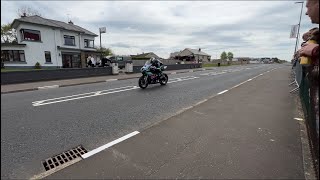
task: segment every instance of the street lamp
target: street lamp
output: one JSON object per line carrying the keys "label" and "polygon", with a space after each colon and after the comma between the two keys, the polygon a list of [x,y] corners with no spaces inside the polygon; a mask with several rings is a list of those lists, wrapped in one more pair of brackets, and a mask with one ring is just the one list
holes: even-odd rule
{"label": "street lamp", "polygon": [[301,9],[299,22],[298,26],[298,30],[296,40],[295,50],[294,53],[295,54],[297,49],[298,39],[300,34],[299,34],[301,22],[302,13],[304,1],[298,1],[300,2],[295,2],[295,4],[301,4]]}

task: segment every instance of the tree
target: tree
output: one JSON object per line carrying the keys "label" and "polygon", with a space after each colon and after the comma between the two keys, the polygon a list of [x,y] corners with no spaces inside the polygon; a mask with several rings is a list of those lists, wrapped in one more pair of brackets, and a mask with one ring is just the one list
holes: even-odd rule
{"label": "tree", "polygon": [[222,56],[220,56],[222,60],[226,60],[227,59],[227,55],[225,51],[220,55]]}
{"label": "tree", "polygon": [[24,7],[20,7],[17,12],[18,17],[25,16],[31,16],[35,15],[42,16],[38,11],[26,6],[22,6]]}
{"label": "tree", "polygon": [[234,56],[232,52],[228,52],[227,57],[230,61],[232,60]]}
{"label": "tree", "polygon": [[7,23],[9,24],[5,24],[1,25],[1,42],[5,42],[8,43],[14,41],[16,39],[15,30],[11,27],[11,23]]}
{"label": "tree", "polygon": [[106,48],[102,46],[100,49],[100,47],[96,47],[96,48],[99,53],[100,51],[103,57],[108,56],[114,55],[113,51],[109,48]]}

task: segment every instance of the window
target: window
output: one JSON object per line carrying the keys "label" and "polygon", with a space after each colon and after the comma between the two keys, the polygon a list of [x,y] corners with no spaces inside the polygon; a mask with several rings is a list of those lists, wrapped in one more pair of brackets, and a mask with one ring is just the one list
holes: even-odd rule
{"label": "window", "polygon": [[20,30],[21,32],[22,38],[23,40],[34,41],[41,41],[41,38],[40,31],[34,30],[22,29]]}
{"label": "window", "polygon": [[94,40],[84,39],[84,47],[89,48],[94,48]]}
{"label": "window", "polygon": [[11,61],[25,62],[25,55],[23,50],[2,50],[2,55],[5,62],[13,62]]}
{"label": "window", "polygon": [[45,51],[45,62],[47,63],[51,63],[51,55],[50,51]]}
{"label": "window", "polygon": [[73,36],[64,35],[64,44],[70,46],[75,46],[75,37]]}

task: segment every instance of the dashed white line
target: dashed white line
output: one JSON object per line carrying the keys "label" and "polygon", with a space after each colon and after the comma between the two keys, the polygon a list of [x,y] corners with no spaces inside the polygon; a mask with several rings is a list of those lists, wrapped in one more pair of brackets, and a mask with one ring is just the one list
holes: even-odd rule
{"label": "dashed white line", "polygon": [[228,91],[229,90],[225,90],[216,94],[220,95]]}
{"label": "dashed white line", "polygon": [[131,133],[126,135],[111,142],[97,148],[82,155],[80,156],[84,159],[88,158],[89,157],[106,149],[114,145],[123,141],[140,133],[139,131],[135,131]]}
{"label": "dashed white line", "polygon": [[196,105],[202,104],[203,103],[207,101],[209,99],[205,99],[195,104]]}

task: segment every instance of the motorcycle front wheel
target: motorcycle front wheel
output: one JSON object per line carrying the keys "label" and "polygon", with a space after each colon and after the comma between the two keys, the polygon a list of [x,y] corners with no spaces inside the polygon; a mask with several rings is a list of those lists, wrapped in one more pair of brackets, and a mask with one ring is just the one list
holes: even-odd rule
{"label": "motorcycle front wheel", "polygon": [[148,84],[148,77],[146,76],[141,76],[139,79],[139,87],[143,89],[147,88]]}
{"label": "motorcycle front wheel", "polygon": [[163,74],[160,80],[160,84],[162,85],[166,85],[168,81],[168,77],[167,74]]}

